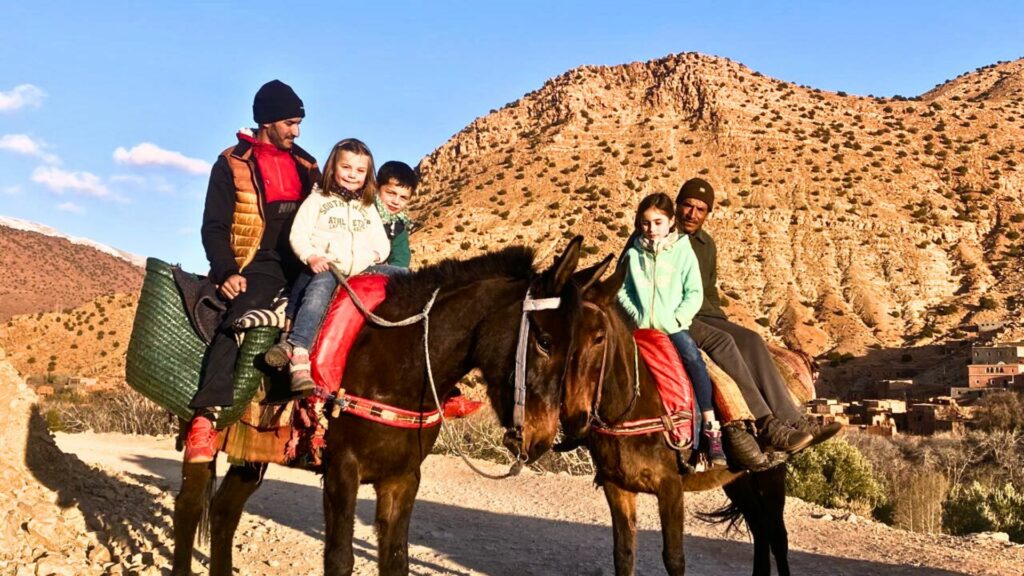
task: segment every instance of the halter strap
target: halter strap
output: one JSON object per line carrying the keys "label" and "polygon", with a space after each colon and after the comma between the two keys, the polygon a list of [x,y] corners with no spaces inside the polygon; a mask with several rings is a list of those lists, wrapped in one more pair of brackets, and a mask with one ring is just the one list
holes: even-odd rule
{"label": "halter strap", "polygon": [[537,299],[532,298],[529,287],[523,301],[515,360],[514,385],[513,426],[517,432],[521,433],[525,420],[527,346],[529,330],[529,321],[528,314],[532,312],[559,308],[562,298],[556,297]]}

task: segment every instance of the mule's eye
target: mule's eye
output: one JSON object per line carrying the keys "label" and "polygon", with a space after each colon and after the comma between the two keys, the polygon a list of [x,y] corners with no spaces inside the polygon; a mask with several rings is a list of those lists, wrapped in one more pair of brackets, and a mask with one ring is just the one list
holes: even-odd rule
{"label": "mule's eye", "polygon": [[605,339],[605,334],[603,333],[599,333],[594,336],[593,340],[593,344],[596,345],[600,345],[604,343]]}
{"label": "mule's eye", "polygon": [[551,342],[549,336],[543,333],[535,335],[535,343],[537,347],[539,352],[546,356],[550,355],[551,346]]}

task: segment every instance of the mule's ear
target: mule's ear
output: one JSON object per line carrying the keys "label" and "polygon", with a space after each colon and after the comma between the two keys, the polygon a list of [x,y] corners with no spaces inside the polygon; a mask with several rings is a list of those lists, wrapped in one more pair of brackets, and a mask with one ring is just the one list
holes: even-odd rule
{"label": "mule's ear", "polygon": [[603,276],[615,255],[610,254],[600,262],[590,267],[576,272],[573,276],[573,280],[579,287],[580,293],[583,294]]}
{"label": "mule's ear", "polygon": [[561,255],[555,261],[551,268],[544,273],[544,288],[548,294],[552,295],[560,293],[566,284],[572,277],[578,264],[583,238],[583,237],[577,234],[569,243]]}
{"label": "mule's ear", "polygon": [[623,261],[619,261],[613,274],[603,281],[597,284],[593,290],[593,298],[587,297],[598,303],[607,305],[615,301],[618,293],[624,283],[628,270],[628,265]]}

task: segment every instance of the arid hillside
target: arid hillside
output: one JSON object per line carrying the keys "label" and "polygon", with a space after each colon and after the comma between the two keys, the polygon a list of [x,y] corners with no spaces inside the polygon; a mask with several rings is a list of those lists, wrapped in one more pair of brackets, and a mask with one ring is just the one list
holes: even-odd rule
{"label": "arid hillside", "polygon": [[728,59],[690,53],[612,67],[583,66],[548,81],[541,88],[473,122],[421,162],[423,182],[413,207],[422,225],[411,241],[416,258],[425,260],[480,251],[519,242],[538,246],[546,256],[573,234],[585,234],[593,257],[618,252],[629,233],[636,204],[646,194],[662,190],[673,196],[684,179],[698,175],[713,183],[719,196],[709,226],[719,245],[720,284],[732,316],[815,355],[831,350],[859,355],[870,349],[963,339],[970,325],[1017,316],[1024,273],[1016,264],[1024,247],[1021,164],[1024,160],[1024,60],[987,66],[945,83],[917,98],[880,98],[829,92],[767,77]]}
{"label": "arid hillside", "polygon": [[130,294],[111,294],[99,297],[78,307],[58,312],[41,312],[17,316],[0,325],[0,348],[7,350],[7,359],[25,378],[51,375],[96,378],[99,384],[115,384],[124,380],[126,351],[138,300],[138,292]]}
{"label": "arid hillside", "polygon": [[0,322],[5,322],[14,315],[69,310],[104,295],[119,293],[138,294],[145,271],[135,263],[84,244],[75,243],[66,238],[12,227],[0,222]]}

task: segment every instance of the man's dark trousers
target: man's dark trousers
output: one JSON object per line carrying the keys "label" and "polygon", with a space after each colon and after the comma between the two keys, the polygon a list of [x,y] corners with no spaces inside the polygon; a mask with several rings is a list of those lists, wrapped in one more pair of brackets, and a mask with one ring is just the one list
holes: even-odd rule
{"label": "man's dark trousers", "polygon": [[282,288],[286,287],[286,281],[278,263],[255,262],[242,272],[247,284],[246,291],[237,295],[234,299],[228,302],[228,309],[211,342],[204,361],[199,390],[190,403],[190,407],[195,409],[230,406],[234,405],[234,386],[233,377],[239,352],[233,326],[234,321],[249,311],[269,307]]}
{"label": "man's dark trousers", "polygon": [[771,414],[784,421],[795,422],[802,418],[801,412],[790,396],[789,390],[761,336],[753,331],[721,318],[699,315],[691,323],[690,335],[696,342],[738,385],[744,398],[754,417],[758,419]]}

